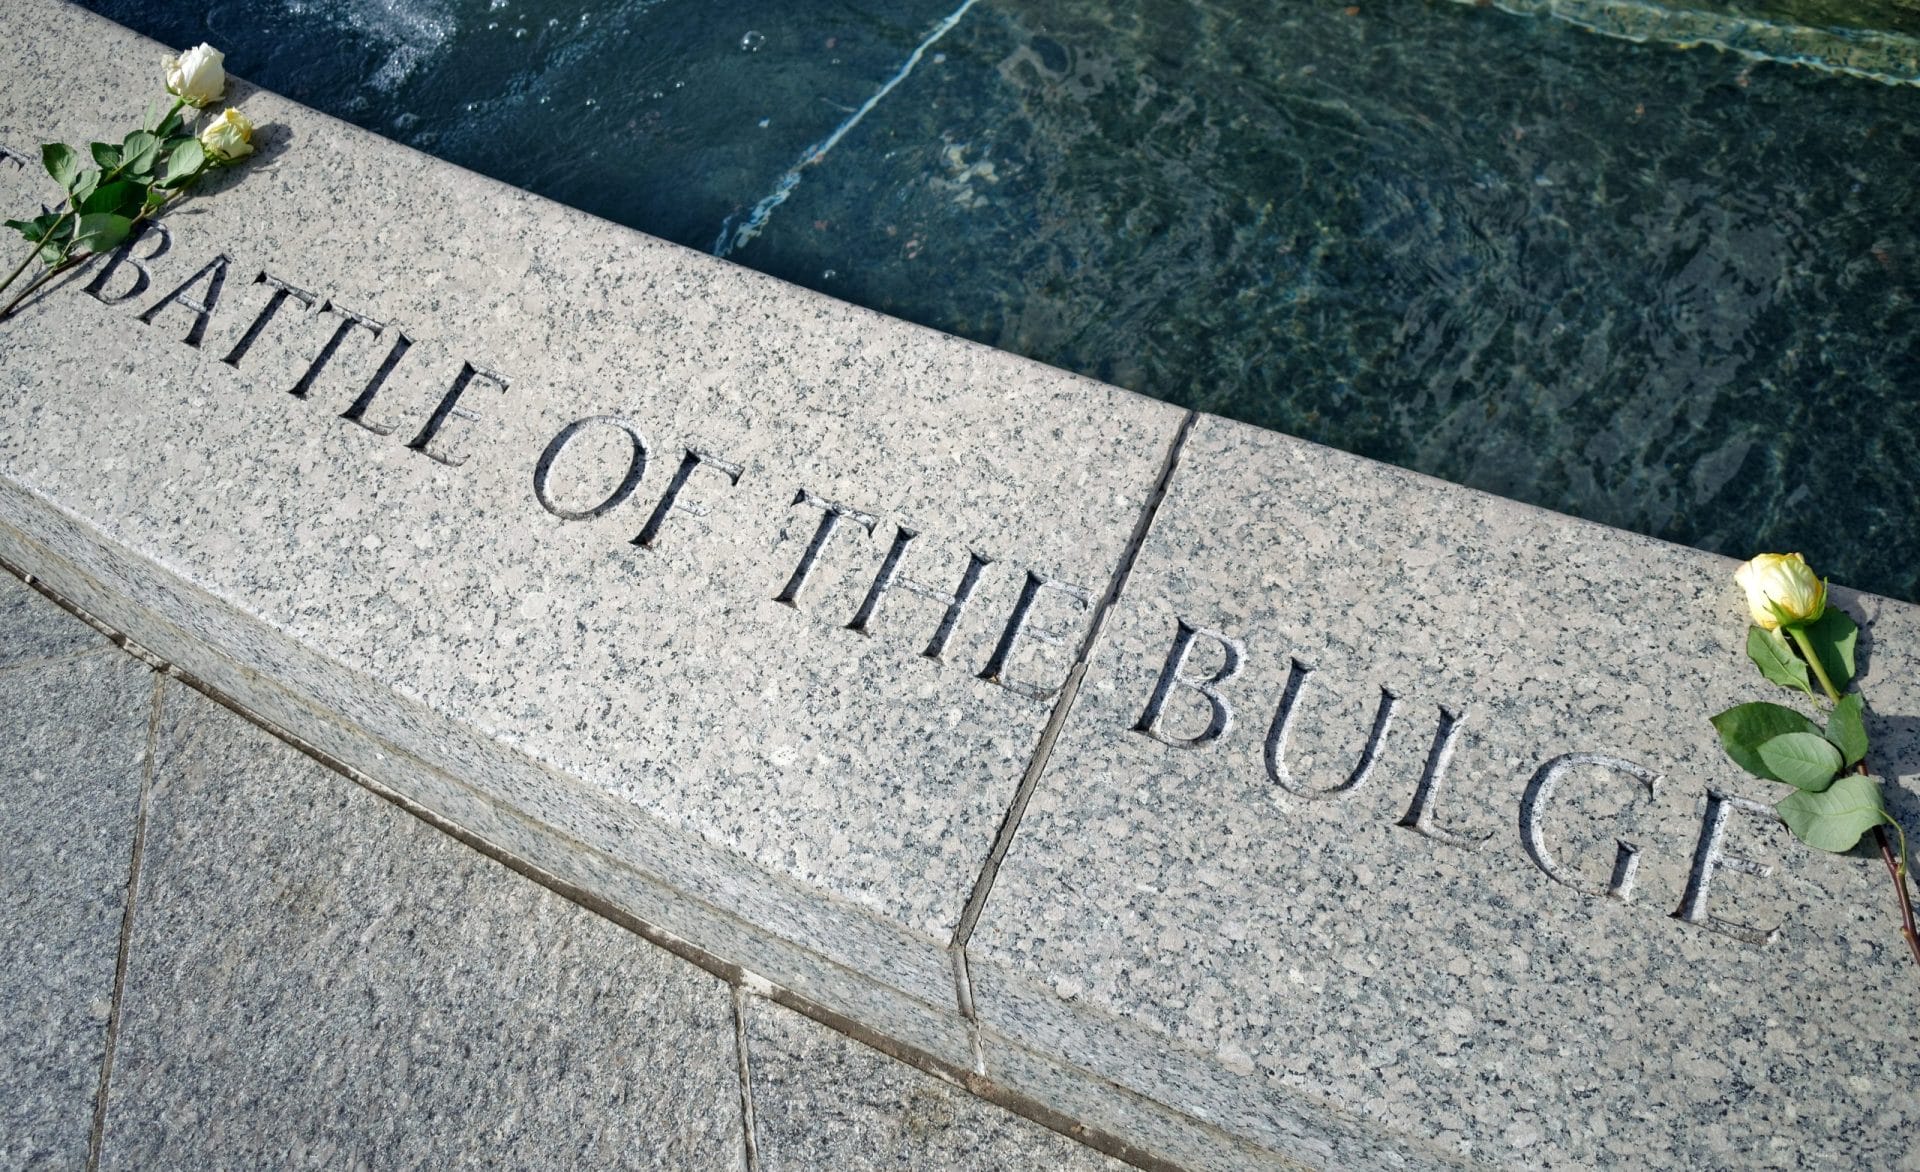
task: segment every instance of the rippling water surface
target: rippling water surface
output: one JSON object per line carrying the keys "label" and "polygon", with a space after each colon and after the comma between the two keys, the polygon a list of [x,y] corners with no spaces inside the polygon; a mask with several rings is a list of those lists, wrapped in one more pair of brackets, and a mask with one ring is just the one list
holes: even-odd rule
{"label": "rippling water surface", "polygon": [[[632,226],[844,298],[1143,391],[1592,519],[1727,553],[1799,548],[1838,581],[1920,601],[1920,89],[1725,52],[1603,36],[1560,19],[1443,2],[959,0],[343,0],[88,0],[96,10],[175,45],[212,40],[249,79],[446,158]],[[1701,0],[1679,14],[1799,23],[1821,52],[1902,44],[1920,28],[1915,0],[1840,6],[1821,0]]]}

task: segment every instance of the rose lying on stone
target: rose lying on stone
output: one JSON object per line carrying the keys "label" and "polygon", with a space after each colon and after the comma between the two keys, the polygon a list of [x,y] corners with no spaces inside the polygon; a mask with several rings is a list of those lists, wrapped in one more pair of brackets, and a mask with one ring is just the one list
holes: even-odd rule
{"label": "rose lying on stone", "polygon": [[[1793,836],[1812,847],[1835,853],[1849,853],[1870,830],[1896,890],[1901,912],[1901,930],[1915,964],[1920,967],[1920,937],[1909,892],[1910,866],[1905,831],[1886,809],[1881,780],[1868,770],[1864,696],[1847,690],[1855,675],[1858,626],[1839,606],[1827,607],[1827,587],[1798,554],[1759,554],[1734,571],[1754,624],[1748,630],[1747,654],[1767,680],[1815,698],[1814,682],[1830,705],[1823,725],[1796,709],[1764,700],[1737,705],[1710,718],[1731,761],[1754,776],[1793,788],[1774,808]],[[1897,852],[1884,831],[1891,825],[1900,839]]]}
{"label": "rose lying on stone", "polygon": [[255,128],[250,120],[236,108],[230,107],[200,132],[199,140],[207,155],[222,163],[231,162],[251,154],[254,148],[249,144]]}
{"label": "rose lying on stone", "polygon": [[220,99],[225,91],[224,54],[205,42],[178,57],[168,58],[166,62],[166,90],[189,106],[199,108]]}
{"label": "rose lying on stone", "polygon": [[64,206],[29,219],[5,220],[5,227],[21,232],[30,250],[0,282],[0,292],[8,292],[37,260],[43,270],[8,300],[0,296],[0,323],[52,278],[91,257],[109,252],[137,234],[143,225],[179,201],[211,170],[234,166],[252,154],[253,123],[237,109],[227,109],[196,136],[187,125],[188,108],[198,109],[222,98],[227,86],[222,52],[203,44],[165,62],[166,90],[172,102],[164,114],[152,106],[138,128],[118,142],[92,142],[84,152],[64,143],[43,143],[41,157],[48,174],[65,191]]}
{"label": "rose lying on stone", "polygon": [[1801,554],[1763,554],[1743,564],[1735,572],[1736,583],[1743,589],[1753,621],[1767,631],[1800,626],[1820,620],[1825,608],[1826,586],[1809,568]]}

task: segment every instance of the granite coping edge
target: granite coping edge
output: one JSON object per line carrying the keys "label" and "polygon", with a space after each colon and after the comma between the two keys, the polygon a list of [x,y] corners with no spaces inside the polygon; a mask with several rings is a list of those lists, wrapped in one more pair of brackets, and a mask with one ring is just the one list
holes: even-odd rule
{"label": "granite coping edge", "polygon": [[[233,695],[191,672],[198,660],[193,639],[136,604],[123,603],[79,568],[52,557],[34,559],[44,573],[18,564],[40,548],[0,518],[0,571],[12,573],[146,666],[212,700],[396,806],[520,874],[745,991],[805,1015],[863,1044],[1109,1155],[1153,1172],[1254,1168],[1285,1172],[1307,1167],[1059,1059],[1014,1047],[996,1048],[993,1069],[987,1069],[979,1036],[955,1016],[701,903],[589,848],[514,839],[516,828],[538,825],[478,799],[450,816],[412,797],[424,780],[458,785],[441,770],[380,750],[292,696],[262,690]],[[242,679],[271,688],[266,676],[242,669]],[[165,650],[186,650],[196,661],[167,659]],[[151,647],[134,638],[129,627],[157,640]],[[752,965],[739,958],[753,949],[761,953]],[[396,770],[406,775],[397,787],[388,783]]]}
{"label": "granite coping edge", "polygon": [[[18,486],[0,477],[0,564],[102,627],[120,645],[393,798],[443,829],[455,830],[489,853],[520,859],[676,937],[729,954],[729,963],[849,1014],[879,1016],[914,1045],[960,1065],[972,1062],[966,1029],[952,997],[948,963],[937,942],[920,940],[858,908],[837,907],[825,892],[802,892],[744,861],[717,857],[715,849],[585,791],[528,759],[518,762],[560,801],[594,801],[585,823],[572,832],[473,785],[457,744],[468,733],[368,681],[354,679],[360,701],[388,705],[398,731],[370,728],[293,685],[265,663],[319,662],[320,657],[244,617],[256,663],[204,633],[214,615],[233,622],[232,610],[215,601],[195,611],[181,596],[153,598],[178,582],[128,581],[132,554],[105,541],[75,552],[88,528],[39,501],[40,521],[65,532],[23,527]],[[690,883],[675,883],[671,859],[620,845],[622,835],[641,836],[716,870]],[[755,919],[794,924],[803,908],[823,909],[834,919],[815,941],[791,940]],[[746,916],[728,896],[787,913]],[[863,948],[883,963],[861,967],[848,958]],[[496,746],[469,746],[497,757],[518,756]],[[139,571],[165,576],[164,569],[140,564]],[[328,680],[337,696],[343,681]]]}

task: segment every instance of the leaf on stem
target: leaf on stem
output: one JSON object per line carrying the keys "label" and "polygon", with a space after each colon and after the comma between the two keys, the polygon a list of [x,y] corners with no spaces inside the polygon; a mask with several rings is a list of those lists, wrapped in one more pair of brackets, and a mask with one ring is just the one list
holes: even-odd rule
{"label": "leaf on stem", "polygon": [[1866,775],[1850,774],[1837,780],[1823,792],[1800,791],[1790,795],[1776,805],[1776,810],[1788,827],[1800,840],[1817,849],[1838,853],[1851,850],[1865,832],[1888,820],[1882,800],[1879,779]]}
{"label": "leaf on stem", "polygon": [[117,181],[100,187],[80,203],[79,210],[83,216],[97,214],[114,213],[130,217],[138,213],[144,202],[147,186],[141,182]]}
{"label": "leaf on stem", "polygon": [[1854,675],[1858,626],[1845,612],[1834,606],[1828,606],[1820,619],[1802,629],[1836,689],[1844,690]]}
{"label": "leaf on stem", "polygon": [[1812,732],[1790,732],[1767,740],[1758,747],[1758,756],[1770,772],[1779,780],[1803,790],[1818,792],[1828,789],[1842,765],[1842,752],[1819,734]]}
{"label": "leaf on stem", "polygon": [[127,217],[115,214],[94,214],[81,216],[74,244],[84,246],[93,253],[103,253],[112,249],[126,239],[132,229],[132,221]]}
{"label": "leaf on stem", "polygon": [[1852,766],[1865,758],[1869,744],[1862,720],[1863,698],[1860,693],[1850,693],[1841,699],[1830,716],[1825,737],[1842,752],[1845,765]]}
{"label": "leaf on stem", "polygon": [[[7,220],[5,226],[18,230],[31,243],[42,243],[48,240],[48,234],[64,219],[60,213],[46,213],[30,221],[16,220]],[[68,225],[62,225],[61,230],[56,234],[55,239],[64,238],[68,233]]]}
{"label": "leaf on stem", "polygon": [[88,168],[81,172],[76,181],[70,189],[70,200],[77,204],[86,200],[96,189],[102,174],[97,168]]}
{"label": "leaf on stem", "polygon": [[1811,679],[1807,665],[1794,654],[1784,634],[1778,630],[1768,630],[1757,625],[1751,625],[1748,632],[1747,653],[1768,680],[1780,685],[1801,690],[1811,698],[1813,694]]}
{"label": "leaf on stem", "polygon": [[1784,780],[1766,766],[1758,751],[1760,746],[1776,737],[1789,733],[1816,733],[1818,727],[1804,715],[1781,705],[1765,702],[1753,702],[1731,708],[1711,718],[1729,757],[1742,768],[1755,775],[1774,782]]}
{"label": "leaf on stem", "polygon": [[195,139],[187,138],[173,147],[168,157],[166,170],[158,185],[162,187],[171,188],[182,186],[197,174],[205,161],[204,147]]}
{"label": "leaf on stem", "polygon": [[75,151],[64,144],[54,143],[42,145],[43,162],[48,172],[63,189],[71,190],[80,169],[79,157]]}
{"label": "leaf on stem", "polygon": [[120,152],[118,147],[104,143],[96,142],[89,145],[91,153],[95,161],[103,171],[113,171],[120,166]]}
{"label": "leaf on stem", "polygon": [[143,177],[154,165],[163,141],[157,136],[144,130],[136,130],[126,136],[121,149],[121,166],[124,174],[135,177]]}

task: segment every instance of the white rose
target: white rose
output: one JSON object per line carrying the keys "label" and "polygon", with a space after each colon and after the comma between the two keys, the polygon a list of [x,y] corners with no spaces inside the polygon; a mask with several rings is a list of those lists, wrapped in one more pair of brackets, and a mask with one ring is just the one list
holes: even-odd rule
{"label": "white rose", "polygon": [[220,99],[225,90],[224,54],[204,42],[179,57],[166,60],[167,91],[197,109]]}
{"label": "white rose", "polygon": [[1799,553],[1788,554],[1760,554],[1735,569],[1735,580],[1745,593],[1751,616],[1756,624],[1768,630],[1801,626],[1817,621],[1825,611],[1826,584],[1813,573]]}
{"label": "white rose", "polygon": [[198,136],[202,147],[210,157],[219,162],[232,162],[253,153],[250,140],[255,128],[249,119],[236,108],[230,107],[205,127]]}

